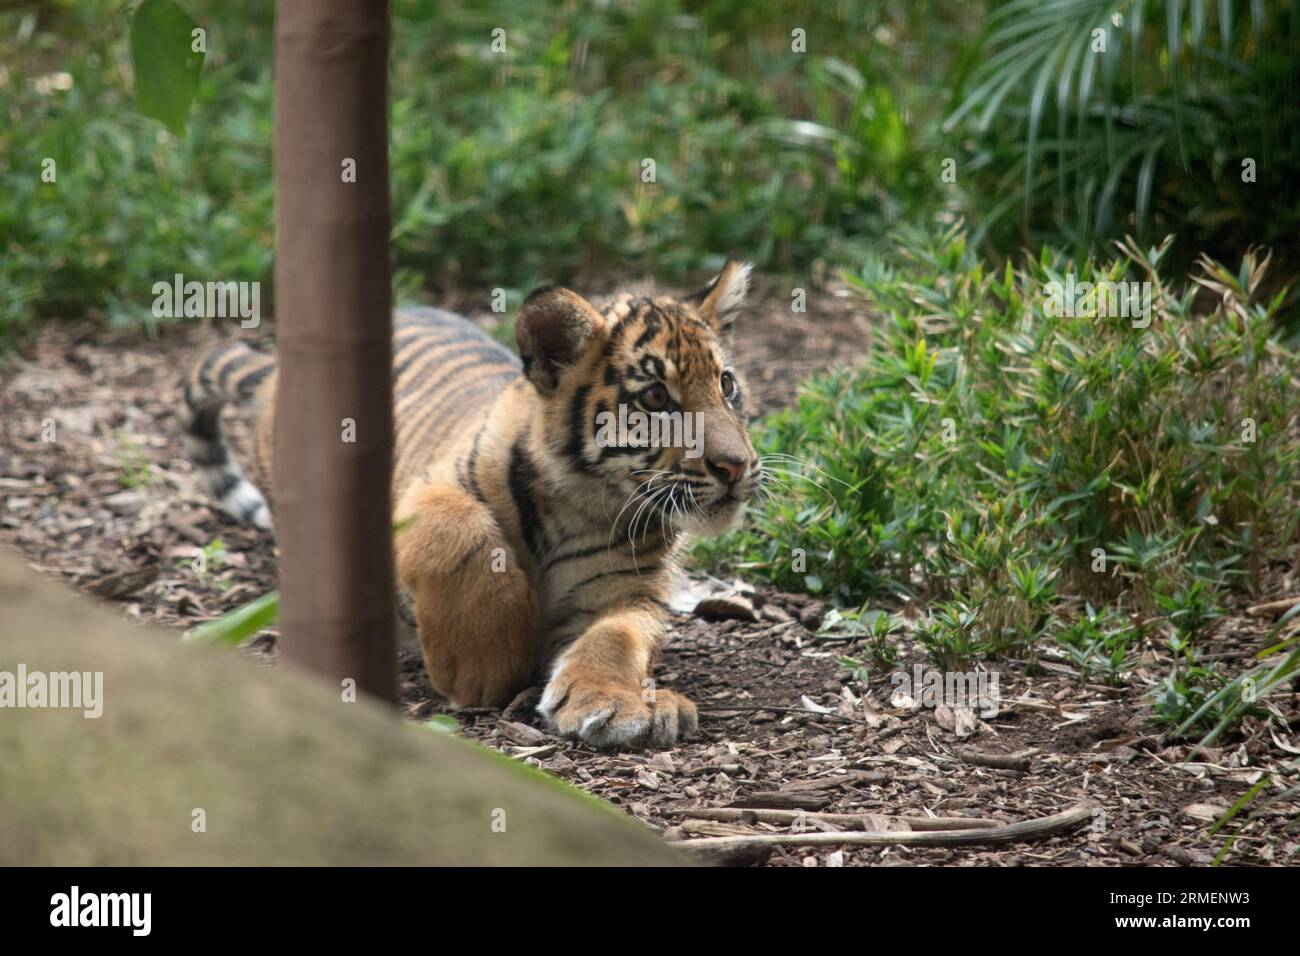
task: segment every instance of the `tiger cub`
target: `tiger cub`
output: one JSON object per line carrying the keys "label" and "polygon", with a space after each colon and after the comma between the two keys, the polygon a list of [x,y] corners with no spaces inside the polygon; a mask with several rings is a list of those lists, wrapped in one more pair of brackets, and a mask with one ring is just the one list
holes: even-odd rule
{"label": "tiger cub", "polygon": [[[670,585],[687,533],[718,533],[734,523],[762,476],[748,433],[742,383],[729,358],[730,329],[748,291],[749,266],[732,260],[704,290],[685,298],[618,296],[599,308],[566,288],[539,288],[522,305],[514,325],[521,361],[463,317],[428,307],[397,311],[394,326],[396,561],[400,586],[412,600],[423,657],[432,685],[458,706],[502,706],[537,679],[545,683],[538,709],[554,730],[602,748],[664,747],[697,730],[696,708],[679,693],[654,688],[651,674],[667,630]],[[241,521],[271,527],[266,501],[225,452],[220,426],[220,408],[231,400],[261,404],[256,447],[262,474],[269,474],[275,374],[274,360],[241,344],[216,349],[199,362],[188,379],[186,441],[193,460],[224,509]]]}

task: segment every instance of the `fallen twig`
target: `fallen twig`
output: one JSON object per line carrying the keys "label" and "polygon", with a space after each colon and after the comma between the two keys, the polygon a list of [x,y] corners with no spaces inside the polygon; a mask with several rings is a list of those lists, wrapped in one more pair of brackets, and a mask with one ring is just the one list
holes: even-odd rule
{"label": "fallen twig", "polygon": [[739,808],[768,809],[782,809],[814,811],[826,806],[831,800],[831,795],[824,790],[812,790],[808,791],[774,791],[756,792],[739,797],[733,801],[733,806]]}
{"label": "fallen twig", "polygon": [[997,769],[1028,771],[1030,766],[1030,758],[1038,753],[1037,749],[1033,748],[1010,754],[995,754],[985,753],[966,748],[957,748],[955,752],[956,756],[965,763]]}
{"label": "fallen twig", "polygon": [[756,834],[744,836],[710,837],[676,842],[672,844],[689,852],[707,855],[726,853],[749,847],[766,846],[882,846],[886,845],[949,846],[1000,844],[1045,838],[1069,831],[1091,819],[1094,812],[1094,804],[1081,804],[1068,810],[1046,817],[991,828],[932,831],[809,833]]}
{"label": "fallen twig", "polygon": [[797,708],[769,705],[698,705],[697,710],[701,713],[705,713],[713,715],[729,712],[765,712],[777,714],[789,714],[816,717],[826,717],[862,725],[868,725],[865,720],[836,712],[822,713],[801,708]]}
{"label": "fallen twig", "polygon": [[1248,607],[1245,614],[1252,617],[1261,616],[1273,616],[1286,611],[1300,602],[1300,596],[1293,596],[1287,598],[1271,601]]}
{"label": "fallen twig", "polygon": [[674,812],[684,817],[721,822],[755,822],[778,825],[786,825],[816,821],[828,823],[856,831],[876,830],[888,833],[882,827],[894,821],[903,824],[911,831],[943,831],[993,828],[1002,825],[997,821],[979,818],[953,817],[899,816],[879,814],[855,814],[789,811],[785,810],[742,808],[685,808]]}
{"label": "fallen twig", "polygon": [[1001,701],[1000,709],[1023,710],[1060,714],[1060,706],[1044,701],[1040,701],[1027,698],[1019,698],[1006,701]]}

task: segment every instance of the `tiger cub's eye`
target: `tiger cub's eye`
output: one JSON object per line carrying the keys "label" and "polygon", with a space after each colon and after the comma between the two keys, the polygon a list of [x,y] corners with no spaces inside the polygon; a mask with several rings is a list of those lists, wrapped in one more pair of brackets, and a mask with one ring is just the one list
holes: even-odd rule
{"label": "tiger cub's eye", "polygon": [[720,386],[724,399],[731,401],[738,395],[738,384],[733,374],[729,371],[724,371],[720,378]]}
{"label": "tiger cub's eye", "polygon": [[664,410],[669,402],[669,395],[665,387],[661,384],[656,383],[643,390],[639,395],[639,402],[647,411],[656,412]]}

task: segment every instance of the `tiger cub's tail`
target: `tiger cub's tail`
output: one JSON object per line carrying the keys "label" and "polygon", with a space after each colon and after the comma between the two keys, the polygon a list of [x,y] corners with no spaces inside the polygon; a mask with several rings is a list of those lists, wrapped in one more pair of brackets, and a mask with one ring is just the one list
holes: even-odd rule
{"label": "tiger cub's tail", "polygon": [[254,350],[242,342],[218,347],[207,353],[194,367],[186,380],[183,438],[186,449],[208,489],[224,511],[239,521],[267,529],[271,529],[271,515],[266,499],[230,456],[222,435],[221,412],[226,405],[249,405],[258,397],[258,389],[274,372],[276,365],[274,358]]}

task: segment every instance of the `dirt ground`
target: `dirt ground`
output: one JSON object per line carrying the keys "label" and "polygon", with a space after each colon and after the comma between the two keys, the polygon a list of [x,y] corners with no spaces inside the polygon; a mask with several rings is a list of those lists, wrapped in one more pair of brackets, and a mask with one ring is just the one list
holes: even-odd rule
{"label": "dirt ground", "polygon": [[[1248,719],[1236,737],[1193,758],[1190,745],[1163,743],[1144,698],[1163,671],[1154,659],[1123,689],[1084,684],[1066,664],[1044,660],[1046,671],[1030,676],[1022,662],[998,661],[1001,704],[996,715],[970,720],[945,708],[908,707],[882,671],[863,686],[837,659],[863,652],[814,636],[825,609],[807,597],[758,590],[752,620],[679,614],[657,680],[694,698],[702,713],[699,737],[668,752],[607,754],[547,734],[524,699],[502,712],[479,710],[454,712],[464,735],[528,762],[614,803],[673,839],[746,833],[790,833],[789,821],[700,819],[717,808],[803,810],[806,829],[833,832],[849,824],[821,819],[819,813],[981,818],[1005,824],[1039,818],[1085,803],[1094,808],[1085,824],[1047,838],[987,847],[763,847],[724,858],[731,862],[776,865],[1192,865],[1208,863],[1232,835],[1225,862],[1248,865],[1282,864],[1300,851],[1294,802],[1209,836],[1210,823],[1267,772],[1295,774],[1296,748],[1260,722]],[[202,495],[178,439],[179,382],[199,338],[194,326],[170,327],[156,340],[85,325],[50,326],[0,370],[3,431],[0,435],[0,539],[20,549],[35,568],[115,602],[123,615],[180,631],[238,606],[275,586],[275,547],[265,534],[232,524]],[[816,293],[805,316],[790,313],[788,290],[766,289],[750,327],[739,329],[738,358],[764,411],[791,402],[798,377],[860,355],[870,333],[870,316],[847,299]],[[1269,623],[1236,615],[1222,620],[1208,653],[1223,660],[1243,660],[1261,647]],[[449,710],[427,682],[417,652],[402,653],[401,674],[405,713],[415,721]],[[896,672],[926,661],[902,635]],[[253,639],[248,654],[274,657],[274,631]],[[984,765],[990,755],[1016,755],[1008,769]],[[1295,696],[1275,702],[1296,727]],[[194,571],[196,549],[208,549],[204,574]],[[237,418],[231,430],[237,448],[244,433]],[[696,574],[696,591],[718,584]]]}

